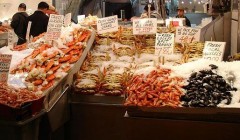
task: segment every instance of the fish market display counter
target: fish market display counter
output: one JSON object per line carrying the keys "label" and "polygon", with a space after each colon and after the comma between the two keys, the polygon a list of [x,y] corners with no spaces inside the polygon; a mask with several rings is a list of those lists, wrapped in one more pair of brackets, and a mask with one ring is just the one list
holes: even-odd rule
{"label": "fish market display counter", "polygon": [[229,108],[181,108],[163,107],[159,108],[149,107],[145,107],[123,106],[124,101],[122,97],[100,96],[90,95],[71,94],[70,101],[71,114],[70,121],[67,125],[66,133],[69,140],[87,140],[104,139],[109,140],[113,139],[118,140],[144,140],[148,139],[157,140],[162,139],[166,140],[179,139],[184,139],[188,140],[195,139],[199,140],[206,139],[218,139],[220,140],[237,139],[238,135],[240,132],[240,123],[239,118],[240,116],[239,109]]}
{"label": "fish market display counter", "polygon": [[[10,119],[6,118],[0,122],[0,128],[6,130],[4,126],[8,126],[10,131],[6,131],[3,135],[9,140],[16,140],[20,139],[29,140],[54,139],[55,132],[62,128],[69,119],[70,113],[68,99],[70,88],[73,81],[73,74],[77,72],[82,64],[88,52],[91,47],[95,37],[95,32],[84,28],[75,27],[74,31],[80,33],[75,35],[71,29],[64,32],[74,36],[71,42],[65,42],[63,48],[57,48],[60,46],[51,44],[47,41],[44,40],[43,35],[38,36],[33,43],[28,45],[34,47],[33,51],[19,62],[11,71],[12,76],[25,73],[27,75],[23,81],[26,86],[23,90],[29,93],[37,96],[41,96],[43,100],[37,106],[41,108],[36,112],[32,112],[33,105],[35,101],[30,102],[26,108],[21,106],[20,110],[17,108],[7,108],[10,113],[16,120],[7,121]],[[8,91],[18,91],[19,88],[13,89],[8,85],[1,84],[1,90],[9,94],[11,93]],[[2,101],[0,108],[0,118],[6,114],[4,111],[4,107],[9,105],[10,101]],[[3,49],[7,51],[10,52],[7,46]],[[58,40],[57,44],[64,44]],[[38,63],[40,59],[43,63]],[[14,62],[16,58],[17,57],[13,57]],[[64,130],[63,132],[60,136],[64,135]],[[5,97],[3,93],[1,97]],[[15,111],[11,114],[11,110]],[[47,79],[48,76],[51,79]],[[27,117],[24,116],[26,113]],[[31,65],[34,67],[29,67]],[[1,133],[5,131],[1,131]]]}

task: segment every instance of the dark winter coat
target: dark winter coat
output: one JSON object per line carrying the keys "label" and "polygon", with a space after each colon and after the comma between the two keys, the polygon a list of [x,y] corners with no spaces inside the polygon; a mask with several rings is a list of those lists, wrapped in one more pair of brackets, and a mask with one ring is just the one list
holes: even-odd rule
{"label": "dark winter coat", "polygon": [[33,37],[40,35],[42,33],[43,33],[47,31],[47,27],[49,19],[49,18],[44,12],[40,11],[35,11],[32,15],[28,17],[28,21],[31,21],[32,22],[30,32],[30,36],[34,36]]}
{"label": "dark winter coat", "polygon": [[29,15],[25,12],[19,12],[15,14],[14,14],[12,18],[12,19],[10,26],[14,29],[15,34],[18,36],[18,43],[16,44],[20,45],[26,42],[26,32],[28,24],[27,18],[28,16]]}

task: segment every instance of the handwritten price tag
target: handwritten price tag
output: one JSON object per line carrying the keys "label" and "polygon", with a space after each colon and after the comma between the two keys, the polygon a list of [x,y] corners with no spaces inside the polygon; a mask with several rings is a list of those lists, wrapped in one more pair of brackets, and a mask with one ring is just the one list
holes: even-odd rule
{"label": "handwritten price tag", "polygon": [[56,39],[60,38],[62,26],[63,26],[63,17],[64,19],[63,15],[59,15],[51,14],[49,20],[47,30],[47,34],[46,32],[45,38],[48,40],[58,40]]}
{"label": "handwritten price tag", "polygon": [[8,75],[11,62],[12,56],[13,55],[4,54],[0,54],[0,82],[7,82],[8,80]]}
{"label": "handwritten price tag", "polygon": [[104,18],[97,19],[97,30],[98,34],[102,34],[105,33],[118,31],[118,19],[117,15],[113,16],[112,16]]}
{"label": "handwritten price tag", "polygon": [[133,34],[136,35],[151,34],[156,34],[157,30],[157,19],[155,18],[147,18],[143,19],[134,19],[133,22]]}
{"label": "handwritten price tag", "polygon": [[201,29],[196,28],[184,27],[177,27],[176,32],[176,36],[175,41],[179,43],[188,43],[196,41],[200,41],[200,33]]}
{"label": "handwritten price tag", "polygon": [[226,42],[218,42],[206,41],[205,44],[203,52],[203,59],[211,60],[216,61],[222,61],[225,48],[226,44]]}
{"label": "handwritten price tag", "polygon": [[170,33],[164,33],[158,34],[157,32],[156,36],[155,47],[155,55],[161,56],[160,55],[164,56],[171,55],[173,54],[174,42],[174,34]]}

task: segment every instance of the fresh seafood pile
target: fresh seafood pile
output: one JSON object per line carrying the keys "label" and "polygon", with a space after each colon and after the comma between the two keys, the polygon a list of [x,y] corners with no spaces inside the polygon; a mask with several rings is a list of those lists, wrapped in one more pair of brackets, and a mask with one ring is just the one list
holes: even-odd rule
{"label": "fresh seafood pile", "polygon": [[180,98],[183,94],[182,86],[183,84],[183,79],[180,77],[171,77],[171,71],[170,69],[162,68],[158,67],[157,69],[153,70],[148,74],[146,75],[144,74],[140,74],[134,75],[132,79],[128,82],[126,91],[127,97],[125,104],[125,105],[142,106],[155,107],[166,106],[177,107],[181,105]]}
{"label": "fresh seafood pile", "polygon": [[[126,70],[131,67],[130,61],[131,63],[135,54],[134,55],[134,51],[131,46],[121,44],[117,43],[113,43],[109,45],[100,45],[96,44],[93,48],[93,50],[89,53],[81,67],[79,72],[77,73],[78,77],[75,83],[75,87],[77,92],[85,94],[94,94],[113,95],[115,96],[124,94],[123,93],[124,87],[124,77],[126,74]],[[95,75],[88,78],[86,78],[85,77],[80,75],[85,75],[90,73]]]}
{"label": "fresh seafood pile", "polygon": [[236,53],[238,54],[235,54],[231,56],[228,57],[228,61],[239,61],[240,59],[240,53]]}
{"label": "fresh seafood pile", "polygon": [[9,31],[10,29],[8,27],[4,26],[0,26],[0,33],[4,33]]}
{"label": "fresh seafood pile", "polygon": [[0,104],[6,105],[13,108],[17,108],[21,107],[24,103],[29,102],[36,100],[37,100],[42,97],[42,95],[36,94],[26,89],[17,89],[13,87],[9,86],[5,83],[0,83]]}
{"label": "fresh seafood pile", "polygon": [[215,65],[210,65],[211,69],[209,70],[202,70],[198,72],[193,72],[190,77],[188,81],[188,84],[183,88],[187,91],[186,92],[182,97],[181,95],[181,101],[183,101],[183,106],[186,107],[215,107],[219,104],[221,103],[229,105],[230,104],[232,99],[232,95],[231,91],[236,91],[237,89],[233,87],[232,87],[224,80],[222,76],[218,75],[215,71],[218,67]]}
{"label": "fresh seafood pile", "polygon": [[98,17],[96,16],[89,15],[79,24],[89,26],[96,25],[97,23],[97,21]]}
{"label": "fresh seafood pile", "polygon": [[79,28],[81,29],[75,29],[73,32],[73,40],[69,42],[68,42],[61,48],[44,43],[40,44],[39,45],[32,53],[21,61],[16,67],[16,68],[11,71],[12,74],[19,73],[27,73],[27,76],[25,80],[28,89],[34,91],[44,91],[48,89],[53,86],[55,81],[59,79],[67,73],[70,69],[72,65],[73,64],[79,60],[85,47],[86,42],[89,38],[91,34],[91,30],[83,29]]}
{"label": "fresh seafood pile", "polygon": [[204,46],[204,43],[198,42],[192,42],[194,43],[189,43],[175,44],[174,53],[178,53],[182,54],[182,57],[180,61],[176,63],[180,63],[180,64],[189,62],[197,60],[201,58],[202,58]]}

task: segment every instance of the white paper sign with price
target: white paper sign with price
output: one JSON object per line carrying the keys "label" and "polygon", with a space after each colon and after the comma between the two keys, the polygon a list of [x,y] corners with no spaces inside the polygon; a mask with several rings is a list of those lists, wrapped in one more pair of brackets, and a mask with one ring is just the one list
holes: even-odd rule
{"label": "white paper sign with price", "polygon": [[64,26],[69,26],[71,23],[71,13],[69,13],[65,15],[64,20]]}
{"label": "white paper sign with price", "polygon": [[11,30],[8,32],[8,45],[11,49],[12,47],[13,49],[14,43],[15,45],[18,40],[18,39],[17,35],[13,32],[15,31]]}
{"label": "white paper sign with price", "polygon": [[85,15],[78,15],[77,17],[78,23],[80,23],[84,21],[85,17]]}
{"label": "white paper sign with price", "polygon": [[190,43],[196,41],[200,41],[200,37],[201,29],[197,28],[183,27],[177,27],[176,31],[176,35],[175,42],[180,43]]}
{"label": "white paper sign with price", "polygon": [[6,54],[0,54],[0,82],[7,82],[8,80],[8,76],[11,62],[12,58],[12,55]]}
{"label": "white paper sign with price", "polygon": [[226,42],[220,42],[206,41],[204,46],[203,55],[203,59],[211,60],[216,61],[222,61],[223,59],[224,52],[225,50]]}
{"label": "white paper sign with price", "polygon": [[59,15],[51,14],[49,20],[47,30],[47,32],[45,36],[46,40],[58,40],[56,39],[60,38],[61,34],[61,30],[63,25],[63,17],[64,19],[63,15]]}
{"label": "white paper sign with price", "polygon": [[134,19],[133,22],[133,34],[136,35],[152,34],[156,34],[157,30],[157,19],[155,18],[147,18],[143,19]]}
{"label": "white paper sign with price", "polygon": [[155,47],[155,55],[160,56],[166,56],[171,55],[173,54],[174,44],[174,34],[172,33],[164,33],[158,34],[157,32],[156,36]]}
{"label": "white paper sign with price", "polygon": [[97,30],[98,34],[102,34],[105,33],[118,31],[118,19],[117,15],[113,16],[103,18],[97,19]]}

